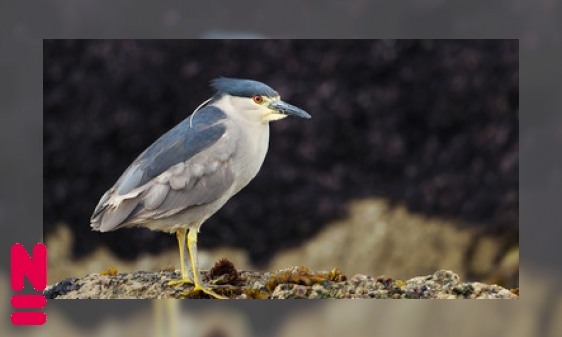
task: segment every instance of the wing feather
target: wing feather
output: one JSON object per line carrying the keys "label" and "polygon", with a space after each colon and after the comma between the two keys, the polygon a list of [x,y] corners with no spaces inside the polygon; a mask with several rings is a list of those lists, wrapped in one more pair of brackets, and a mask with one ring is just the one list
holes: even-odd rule
{"label": "wing feather", "polygon": [[[194,184],[184,189],[170,191],[168,195],[161,205],[159,209],[168,213],[169,210],[178,211],[190,206],[201,205],[214,201],[224,193],[231,185],[234,179],[234,174],[229,160],[225,162],[215,163],[215,170],[210,170],[198,178],[194,179]],[[209,168],[212,164],[206,164],[205,169]]]}
{"label": "wing feather", "polygon": [[236,142],[227,135],[222,111],[212,107],[205,107],[197,111],[197,115],[189,117],[158,140],[135,160],[113,187],[102,197],[91,219],[91,225],[94,230],[109,231],[125,226],[139,224],[148,220],[164,218],[193,206],[206,204],[219,198],[234,182],[234,172],[232,166],[232,159],[236,149]]}
{"label": "wing feather", "polygon": [[148,189],[146,193],[143,197],[142,200],[144,204],[144,208],[148,210],[153,210],[157,209],[168,196],[170,189],[170,184],[163,184],[155,183],[152,187]]}

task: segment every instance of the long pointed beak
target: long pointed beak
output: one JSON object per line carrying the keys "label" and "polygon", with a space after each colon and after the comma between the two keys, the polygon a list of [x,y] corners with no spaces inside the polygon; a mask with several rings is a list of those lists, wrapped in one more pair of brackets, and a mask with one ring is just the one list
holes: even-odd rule
{"label": "long pointed beak", "polygon": [[312,117],[307,112],[297,107],[280,100],[277,100],[269,104],[269,108],[278,112],[279,113],[287,115],[292,115],[303,118],[309,119]]}

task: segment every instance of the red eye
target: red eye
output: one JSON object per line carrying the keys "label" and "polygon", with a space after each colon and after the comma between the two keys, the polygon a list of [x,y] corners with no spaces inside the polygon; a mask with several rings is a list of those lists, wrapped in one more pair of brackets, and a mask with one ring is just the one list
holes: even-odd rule
{"label": "red eye", "polygon": [[263,102],[263,100],[262,96],[257,95],[253,97],[253,101],[256,103],[258,103],[258,104]]}

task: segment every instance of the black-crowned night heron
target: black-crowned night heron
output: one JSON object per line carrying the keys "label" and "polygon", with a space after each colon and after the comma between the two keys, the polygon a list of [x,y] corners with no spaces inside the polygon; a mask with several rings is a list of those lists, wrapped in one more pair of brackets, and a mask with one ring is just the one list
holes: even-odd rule
{"label": "black-crowned night heron", "polygon": [[[197,235],[202,223],[220,209],[229,199],[243,188],[255,177],[263,163],[268,148],[269,136],[269,122],[282,119],[290,115],[306,118],[311,116],[301,109],[281,101],[278,93],[270,87],[260,82],[243,79],[219,78],[211,82],[216,94],[200,105],[192,114],[161,137],[143,152],[125,171],[113,187],[102,196],[91,218],[91,226],[94,230],[102,232],[112,231],[122,227],[141,226],[154,230],[176,233],[180,251],[182,282],[193,283],[196,291],[201,291],[217,298],[223,298],[201,282],[198,264],[197,245]],[[187,244],[194,279],[190,279],[184,252]]]}

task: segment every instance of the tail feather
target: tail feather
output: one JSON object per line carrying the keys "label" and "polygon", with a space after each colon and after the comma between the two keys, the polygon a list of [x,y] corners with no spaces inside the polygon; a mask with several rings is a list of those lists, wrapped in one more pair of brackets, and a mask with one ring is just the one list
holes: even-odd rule
{"label": "tail feather", "polygon": [[97,206],[90,220],[91,224],[90,223],[91,228],[95,231],[105,232],[114,230],[125,225],[124,221],[129,217],[141,200],[139,196],[140,192],[132,195],[128,194],[126,198],[115,195],[113,190],[110,190],[104,194]]}

